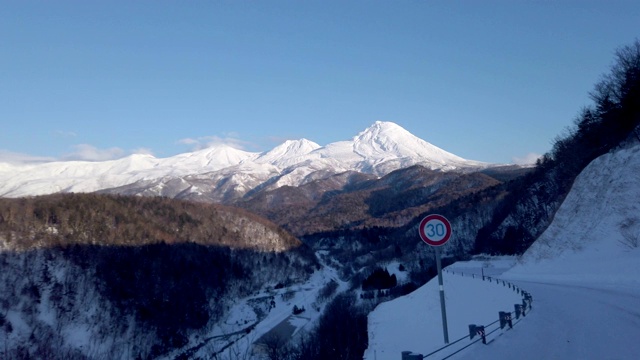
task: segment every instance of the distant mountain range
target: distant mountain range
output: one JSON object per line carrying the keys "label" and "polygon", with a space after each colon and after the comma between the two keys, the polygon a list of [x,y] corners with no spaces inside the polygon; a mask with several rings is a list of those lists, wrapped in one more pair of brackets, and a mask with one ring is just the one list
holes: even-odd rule
{"label": "distant mountain range", "polygon": [[161,196],[221,202],[228,202],[239,199],[252,192],[277,189],[286,186],[297,187],[318,180],[328,179],[338,174],[353,172],[379,177],[386,175],[393,171],[417,165],[433,170],[471,172],[494,166],[490,164],[464,159],[441,149],[413,135],[395,123],[378,121],[348,141],[341,141],[322,146],[306,139],[285,142],[269,151],[260,153],[248,152],[222,145],[166,158],[156,158],[150,155],[135,154],[121,159],[100,162],[66,161],[18,165],[0,163],[0,197],[17,197],[69,192],[91,192],[100,191],[136,195]]}

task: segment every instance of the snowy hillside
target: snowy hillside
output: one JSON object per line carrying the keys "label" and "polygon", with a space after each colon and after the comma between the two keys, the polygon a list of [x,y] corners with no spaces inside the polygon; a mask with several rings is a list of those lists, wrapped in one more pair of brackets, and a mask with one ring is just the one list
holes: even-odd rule
{"label": "snowy hillside", "polygon": [[[388,122],[377,122],[349,141],[342,141],[322,146],[305,139],[286,142],[269,151],[262,153],[247,152],[223,145],[166,158],[156,158],[150,155],[132,155],[121,159],[101,162],[71,161],[16,165],[0,163],[0,197],[15,197],[63,192],[89,192],[126,186],[130,192],[151,195],[162,195],[177,191],[204,192],[223,183],[229,188],[233,196],[240,196],[259,185],[274,187],[286,185],[297,186],[307,181],[353,170],[380,176],[395,170],[417,164],[443,171],[485,168],[488,164],[462,159],[416,137],[396,124]],[[188,182],[186,186],[175,186],[176,179]],[[229,195],[225,193],[218,197],[223,198]],[[196,182],[189,178],[196,176]]]}
{"label": "snowy hillside", "polygon": [[[459,263],[448,266],[449,271],[479,274],[483,270],[529,291],[534,297],[532,313],[513,330],[499,331],[491,337],[489,345],[475,344],[450,358],[455,359],[636,359],[640,353],[640,310],[640,243],[640,143],[603,156],[595,160],[581,173],[548,229],[508,271],[498,274],[494,261]],[[442,332],[439,307],[437,303],[437,280],[433,279],[414,293],[382,305],[369,315],[369,346],[364,359],[399,359],[401,351],[408,350],[424,354],[437,347],[431,340],[442,346]],[[497,320],[497,310],[483,307],[489,303],[500,309],[512,310],[514,305],[494,303],[495,292],[485,282],[445,272],[445,289],[450,320],[450,329],[459,329],[452,336],[464,335],[464,324],[487,321],[482,316],[492,316]],[[439,354],[428,358],[441,359],[447,355]],[[471,303],[463,304],[469,299],[474,299]],[[520,299],[508,299],[516,303]]]}
{"label": "snowy hillside", "polygon": [[635,146],[604,155],[593,161],[577,178],[571,191],[556,214],[554,220],[550,226],[522,257],[521,263],[508,273],[510,278],[544,280],[548,282],[596,283],[611,286],[640,288],[640,144]]}

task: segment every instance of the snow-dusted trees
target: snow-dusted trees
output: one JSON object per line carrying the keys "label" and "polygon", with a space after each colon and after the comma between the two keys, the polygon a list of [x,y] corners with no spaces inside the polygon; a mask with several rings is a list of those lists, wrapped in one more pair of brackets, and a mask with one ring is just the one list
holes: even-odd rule
{"label": "snow-dusted trees", "polygon": [[387,269],[379,268],[374,269],[372,273],[368,277],[363,280],[362,285],[362,290],[372,290],[389,289],[395,287],[397,284],[397,279],[395,274],[391,275]]}
{"label": "snow-dusted trees", "polygon": [[[26,199],[0,199],[0,281],[0,348],[0,359],[30,358],[65,359],[83,358],[110,359],[153,358],[187,344],[191,336],[211,329],[235,299],[257,291],[267,283],[304,281],[318,265],[311,250],[301,246],[287,252],[263,251],[247,248],[251,240],[235,233],[234,226],[251,226],[253,217],[242,210],[229,210],[222,221],[221,208],[160,198],[135,198],[89,194],[60,194]],[[260,229],[280,237],[286,247],[300,242],[273,225],[256,217]],[[235,249],[219,245],[218,236],[237,244]]]}

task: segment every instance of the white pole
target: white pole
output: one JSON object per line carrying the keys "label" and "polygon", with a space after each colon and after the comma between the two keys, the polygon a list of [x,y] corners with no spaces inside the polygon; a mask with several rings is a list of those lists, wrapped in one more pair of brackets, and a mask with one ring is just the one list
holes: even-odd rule
{"label": "white pole", "polygon": [[445,299],[444,292],[442,270],[441,263],[440,248],[436,246],[435,249],[437,270],[438,274],[439,289],[440,297],[441,309],[443,329],[444,339],[445,344],[449,343],[448,331],[446,313]]}

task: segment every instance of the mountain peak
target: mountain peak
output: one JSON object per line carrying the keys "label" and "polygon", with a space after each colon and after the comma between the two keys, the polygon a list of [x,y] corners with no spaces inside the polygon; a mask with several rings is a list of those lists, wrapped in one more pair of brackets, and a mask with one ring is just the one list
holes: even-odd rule
{"label": "mountain peak", "polygon": [[254,154],[249,152],[244,151],[225,144],[219,144],[214,146],[195,151],[195,152],[180,154],[166,159],[164,162],[171,167],[194,169],[202,168],[210,171],[220,169],[239,164],[244,161],[254,156]]}
{"label": "mountain peak", "polygon": [[295,140],[288,140],[284,142],[281,146],[285,146],[290,149],[297,149],[310,150],[312,151],[320,147],[320,145],[316,143],[305,138],[301,138],[303,139]]}
{"label": "mountain peak", "polygon": [[[383,121],[378,121],[353,138],[353,151],[363,158],[373,160],[376,165],[373,172],[382,174],[398,168],[416,164],[420,164],[432,169],[450,170],[471,167],[484,166],[485,164],[461,158],[417,137],[396,123]],[[388,166],[381,166],[384,162]]]}
{"label": "mountain peak", "polygon": [[321,147],[321,146],[316,143],[303,138],[298,140],[288,140],[269,151],[262,154],[257,160],[257,162],[264,163],[270,163],[275,165],[275,163],[289,163],[289,160],[301,157]]}
{"label": "mountain peak", "polygon": [[428,143],[422,141],[400,126],[395,123],[391,122],[376,121],[376,122],[353,138],[354,150],[358,153],[365,157],[370,157],[376,155],[390,155],[397,156],[401,154],[404,147],[416,144],[421,147]]}
{"label": "mountain peak", "polygon": [[384,121],[376,121],[376,122],[360,133],[354,137],[354,141],[368,139],[372,139],[382,137],[392,137],[412,135],[406,130],[396,123]]}

